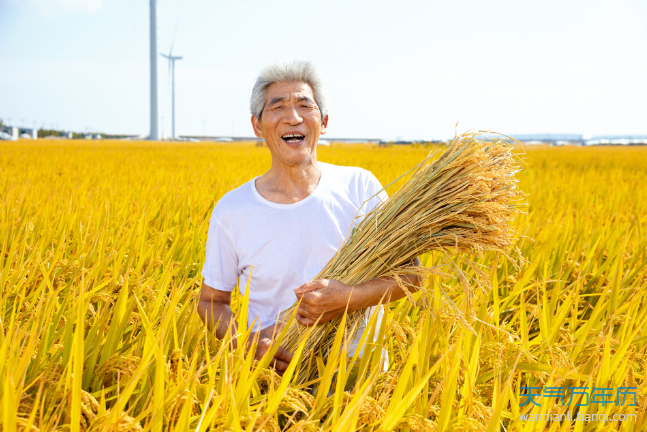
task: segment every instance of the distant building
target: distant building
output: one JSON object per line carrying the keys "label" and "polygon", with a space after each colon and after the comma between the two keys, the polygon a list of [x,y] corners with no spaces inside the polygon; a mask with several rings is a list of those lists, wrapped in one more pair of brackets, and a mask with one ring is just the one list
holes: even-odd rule
{"label": "distant building", "polygon": [[647,136],[630,136],[609,135],[605,136],[594,136],[590,139],[586,140],[583,144],[588,146],[595,145],[647,145]]}
{"label": "distant building", "polygon": [[378,144],[382,142],[382,139],[372,138],[329,138],[325,141],[332,142],[352,144]]}
{"label": "distant building", "polygon": [[21,129],[20,132],[20,138],[27,139],[37,139],[38,137],[38,133],[37,129],[33,128],[34,129]]}
{"label": "distant building", "polygon": [[524,144],[529,145],[540,145],[547,144],[546,142],[538,140],[532,140],[528,141],[524,141]]}
{"label": "distant building", "polygon": [[[583,136],[580,134],[513,134],[508,136],[513,139],[528,145],[548,144],[553,146],[572,145],[580,145],[583,141]],[[479,138],[492,139],[506,139],[505,135],[490,133],[479,134]]]}
{"label": "distant building", "polygon": [[516,135],[510,135],[510,137],[523,142],[530,141],[553,142],[561,141],[574,142],[580,142],[583,140],[583,136],[580,134],[520,134]]}

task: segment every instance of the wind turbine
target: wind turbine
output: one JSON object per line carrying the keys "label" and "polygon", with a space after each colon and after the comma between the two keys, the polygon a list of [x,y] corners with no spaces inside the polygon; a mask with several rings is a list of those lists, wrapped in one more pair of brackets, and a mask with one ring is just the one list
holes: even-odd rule
{"label": "wind turbine", "polygon": [[150,0],[150,129],[149,140],[159,140],[158,114],[158,96],[157,73],[157,41],[156,18],[156,0]]}
{"label": "wind turbine", "polygon": [[[182,56],[172,56],[173,47],[175,39],[175,31],[170,49],[168,56],[162,53],[159,54],[169,60],[169,69],[171,77],[172,95],[172,103],[171,101],[172,109],[172,131],[171,138],[175,140],[175,94],[174,77],[175,61],[183,59]],[[176,30],[177,32],[177,25]]]}

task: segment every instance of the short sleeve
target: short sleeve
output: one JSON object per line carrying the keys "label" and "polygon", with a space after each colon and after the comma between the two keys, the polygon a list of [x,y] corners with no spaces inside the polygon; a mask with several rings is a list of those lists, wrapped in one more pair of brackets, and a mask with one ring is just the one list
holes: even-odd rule
{"label": "short sleeve", "polygon": [[363,188],[365,195],[363,198],[364,203],[359,212],[363,215],[368,213],[380,205],[388,199],[388,196],[377,178],[371,172],[367,171],[364,177],[364,188]]}
{"label": "short sleeve", "polygon": [[233,291],[238,279],[238,261],[232,238],[230,234],[222,225],[218,220],[216,210],[214,210],[210,222],[205,253],[205,263],[201,274],[204,278],[204,283],[208,286],[221,291]]}

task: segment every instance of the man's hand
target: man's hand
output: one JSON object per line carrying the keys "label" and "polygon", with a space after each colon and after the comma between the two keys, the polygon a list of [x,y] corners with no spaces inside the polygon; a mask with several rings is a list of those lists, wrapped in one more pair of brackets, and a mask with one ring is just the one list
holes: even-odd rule
{"label": "man's hand", "polygon": [[[300,324],[308,326],[316,323],[321,324],[329,321],[340,316],[345,312],[351,298],[352,287],[335,280],[322,279],[311,282],[306,282],[294,291],[297,297],[301,302],[296,314],[296,319]],[[355,309],[348,308],[350,312]]]}
{"label": "man's hand", "polygon": [[[203,283],[198,302],[197,310],[201,318],[208,328],[215,332],[217,338],[222,339],[231,331],[234,335],[238,332],[234,315],[230,308],[231,296],[231,292],[217,290],[210,287]],[[254,357],[259,361],[270,347],[273,339],[279,334],[284,324],[278,323],[260,330],[258,336],[259,340]],[[280,346],[269,365],[273,367],[281,374],[287,369],[288,363],[292,360],[292,355]],[[251,333],[247,342],[249,346],[254,339],[256,333]],[[237,345],[237,339],[233,337],[232,342],[234,349]]]}
{"label": "man's hand", "polygon": [[[404,284],[409,292],[416,292],[422,284],[422,278],[415,274],[408,274],[404,273],[399,276],[399,284],[394,277],[382,277],[351,286],[335,280],[323,279],[305,283],[298,288],[294,290],[296,296],[301,302],[296,314],[296,319],[300,324],[308,326],[327,322],[342,315],[345,311],[352,312],[377,305],[381,302],[387,303],[403,298],[406,294],[401,288],[400,284]],[[417,256],[408,266],[416,267],[421,265]]]}
{"label": "man's hand", "polygon": [[[265,328],[259,331],[259,341],[258,341],[254,358],[260,361],[273,344],[272,339],[276,337],[284,326],[284,323],[275,323],[277,324]],[[269,366],[275,368],[279,375],[282,375],[287,368],[292,359],[293,355],[283,348],[279,346],[274,355],[274,357],[270,362]],[[254,339],[255,334],[251,333],[247,343],[250,343]]]}
{"label": "man's hand", "polygon": [[[270,362],[269,366],[275,368],[277,372],[281,375],[284,373],[293,357],[294,356],[283,348],[279,346],[277,350],[274,355],[274,358]],[[260,361],[266,353],[271,348],[273,341],[268,338],[264,338],[259,340],[256,351],[255,355],[255,359]]]}

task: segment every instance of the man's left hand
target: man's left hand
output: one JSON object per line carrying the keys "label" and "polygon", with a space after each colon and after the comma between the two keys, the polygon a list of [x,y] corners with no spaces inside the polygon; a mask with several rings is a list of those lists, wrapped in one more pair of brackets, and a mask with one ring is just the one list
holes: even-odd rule
{"label": "man's left hand", "polygon": [[[308,326],[327,322],[342,315],[346,310],[350,300],[353,287],[347,285],[335,280],[326,279],[322,279],[311,282],[306,282],[294,291],[297,297],[301,301],[295,317],[300,324]],[[353,310],[349,305],[349,312]]]}

